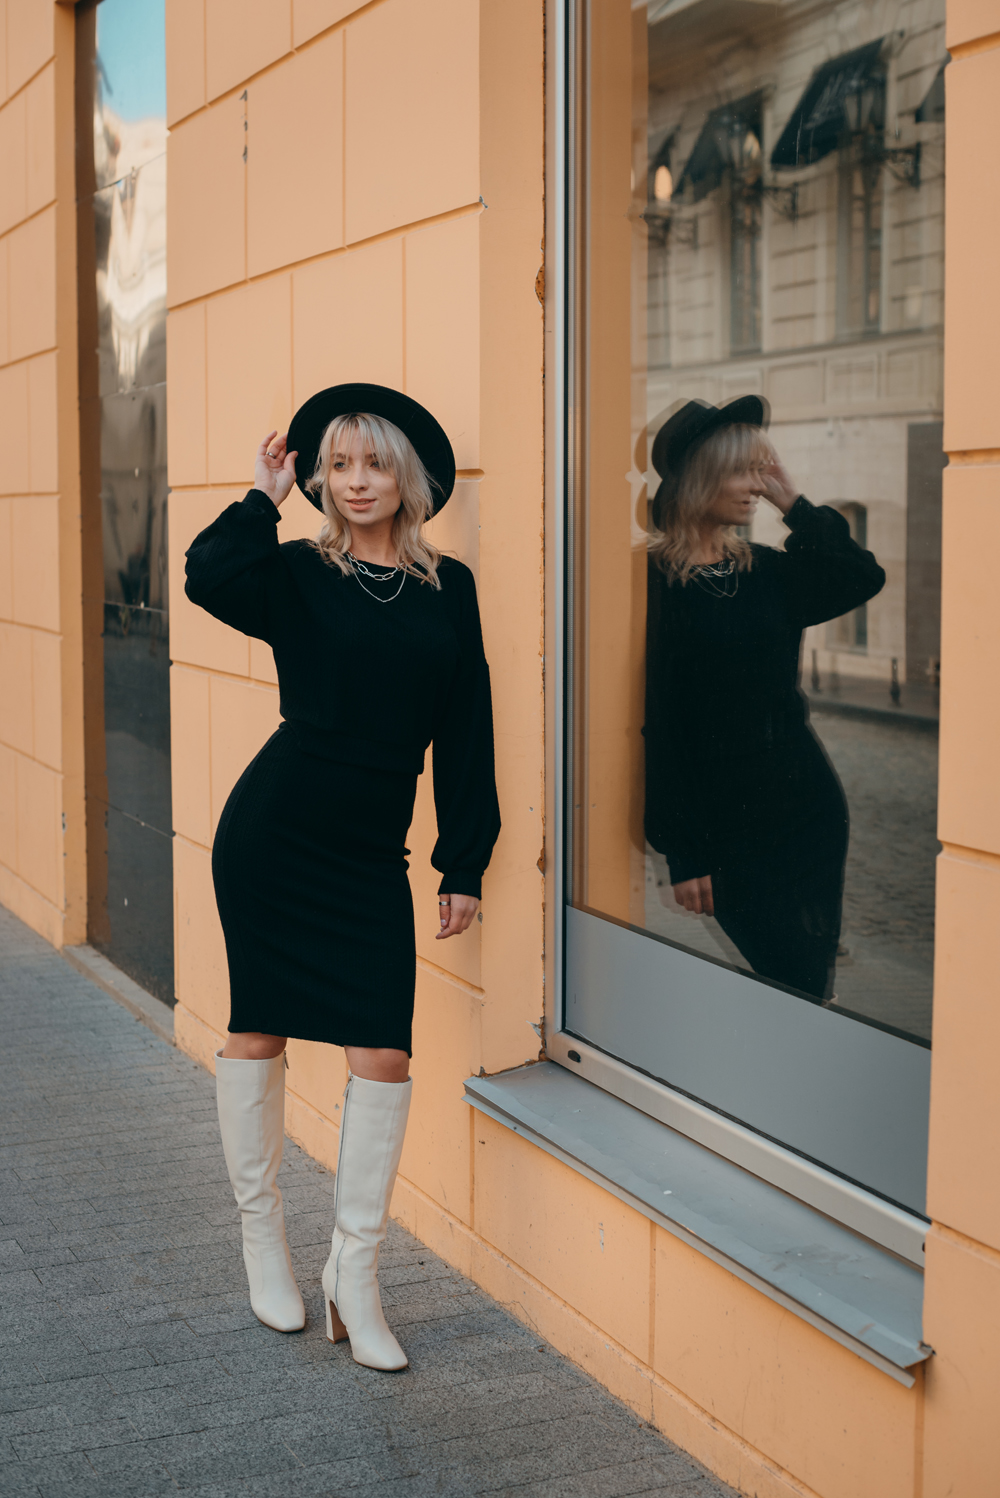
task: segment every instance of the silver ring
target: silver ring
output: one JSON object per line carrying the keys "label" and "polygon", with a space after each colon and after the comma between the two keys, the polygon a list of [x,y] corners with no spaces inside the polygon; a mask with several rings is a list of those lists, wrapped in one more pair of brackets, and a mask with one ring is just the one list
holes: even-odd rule
{"label": "silver ring", "polygon": [[450,907],[451,903],[450,899],[446,900],[439,900],[439,907]]}

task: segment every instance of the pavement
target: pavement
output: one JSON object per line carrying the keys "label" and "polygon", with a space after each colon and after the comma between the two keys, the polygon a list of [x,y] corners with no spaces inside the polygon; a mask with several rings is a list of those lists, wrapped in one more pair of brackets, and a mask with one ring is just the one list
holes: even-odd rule
{"label": "pavement", "polygon": [[326,1342],[319,1282],[333,1223],[333,1176],[289,1143],[281,1175],[291,1247],[309,1318],[303,1334],[284,1336],[259,1325],[249,1309],[236,1214],[218,1138],[213,1079],[0,907],[0,1010],[7,1051],[0,1081],[0,1490],[4,1498],[108,1498],[184,1494],[191,1498],[461,1498],[478,1493],[533,1498],[623,1498],[644,1493],[669,1498],[736,1498],[732,1493],[398,1225],[391,1223],[380,1272],[388,1319],[412,1359],[407,1373],[386,1376],[354,1365],[347,1347]]}

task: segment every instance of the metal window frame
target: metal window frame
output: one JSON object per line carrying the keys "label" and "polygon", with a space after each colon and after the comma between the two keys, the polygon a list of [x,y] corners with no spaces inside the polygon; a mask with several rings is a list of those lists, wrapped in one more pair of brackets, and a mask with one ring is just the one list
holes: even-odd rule
{"label": "metal window frame", "polygon": [[563,1027],[566,869],[569,852],[569,827],[565,802],[568,739],[573,705],[571,674],[567,667],[573,534],[569,522],[569,504],[578,467],[581,396],[580,338],[587,336],[580,314],[586,279],[577,248],[576,232],[585,198],[585,151],[580,148],[586,0],[559,0],[549,8],[546,32],[546,265],[545,288],[545,712],[546,852],[544,1052],[548,1058],[921,1268],[928,1221],[895,1205],[567,1033]]}

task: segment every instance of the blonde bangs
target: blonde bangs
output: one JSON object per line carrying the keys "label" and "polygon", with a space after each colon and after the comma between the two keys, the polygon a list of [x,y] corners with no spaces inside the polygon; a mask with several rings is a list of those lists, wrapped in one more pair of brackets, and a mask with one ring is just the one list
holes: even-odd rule
{"label": "blonde bangs", "polygon": [[[701,529],[704,513],[729,478],[772,462],[776,454],[763,428],[746,424],[730,424],[718,429],[696,448],[666,498],[659,525],[649,540],[649,553],[671,581],[686,584],[696,564],[693,559],[702,540]],[[732,558],[738,570],[749,570],[752,564],[752,553],[749,543],[731,526],[722,528],[720,543],[724,558]]]}
{"label": "blonde bangs", "polygon": [[432,481],[407,436],[387,419],[365,412],[338,416],[327,426],[321,441],[316,467],[307,487],[320,501],[326,522],[314,545],[328,563],[347,575],[352,571],[347,555],[352,541],[349,521],[336,509],[329,486],[329,472],[335,456],[347,457],[356,437],[360,437],[364,453],[373,455],[382,470],[393,474],[402,500],[393,521],[392,537],[398,566],[440,590],[437,571],[442,554],[423,537],[423,526],[433,513]]}

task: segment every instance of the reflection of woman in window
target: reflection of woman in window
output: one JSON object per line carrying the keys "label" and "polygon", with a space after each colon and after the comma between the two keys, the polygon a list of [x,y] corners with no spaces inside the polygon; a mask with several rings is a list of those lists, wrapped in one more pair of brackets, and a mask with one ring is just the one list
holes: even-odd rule
{"label": "reflection of woman in window", "polygon": [[[880,592],[886,576],[874,557],[853,541],[844,517],[801,496],[766,436],[768,406],[758,397],[745,397],[720,409],[690,401],[661,428],[653,447],[653,465],[663,480],[654,501],[649,573],[646,717],[646,836],[655,849],[666,856],[676,899],[689,911],[713,915],[756,973],[821,999],[829,998],[841,922],[842,889],[848,838],[848,810],[839,780],[811,729],[798,683],[800,641],[804,627],[843,615]],[[780,509],[790,532],[785,552],[741,540],[735,528],[749,524],[761,495]]]}

